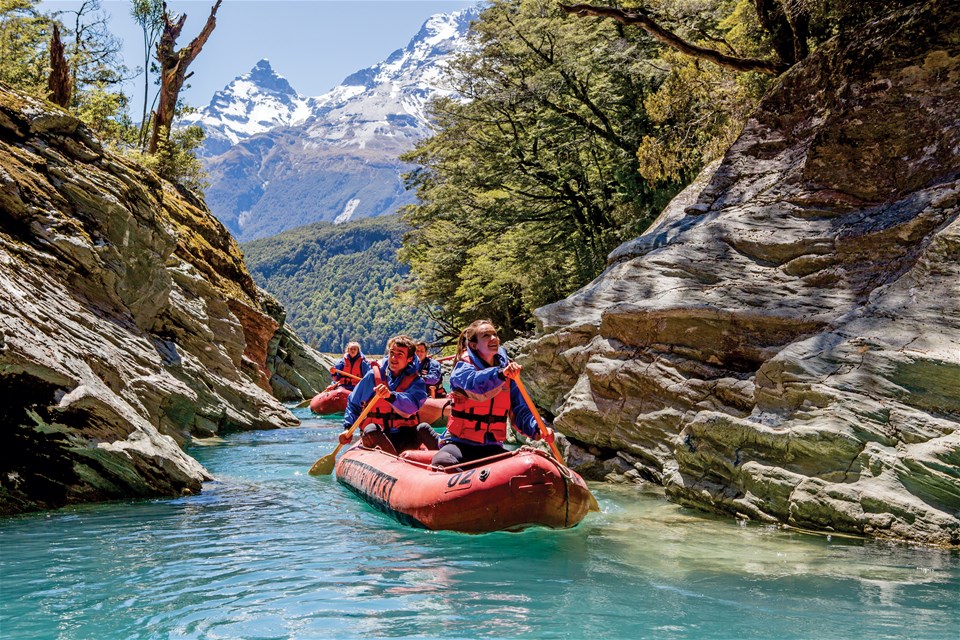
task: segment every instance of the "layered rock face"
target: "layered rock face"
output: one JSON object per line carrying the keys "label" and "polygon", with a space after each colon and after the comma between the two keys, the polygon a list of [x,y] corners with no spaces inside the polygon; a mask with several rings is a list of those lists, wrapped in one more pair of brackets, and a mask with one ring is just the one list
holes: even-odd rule
{"label": "layered rock face", "polygon": [[664,484],[669,497],[686,505],[772,523],[945,545],[960,544],[960,166],[960,13],[955,3],[926,3],[829,42],[786,76],[762,103],[730,151],[673,201],[647,233],[612,252],[606,272],[571,298],[537,310],[543,336],[525,345],[522,357],[540,402],[554,410],[557,429],[590,446],[582,468],[595,476],[643,478]]}
{"label": "layered rock face", "polygon": [[298,423],[270,391],[285,399],[310,397],[329,380],[323,362],[283,326],[283,310],[253,284],[234,241],[200,201],[131,163],[105,151],[71,115],[0,85],[0,441],[0,514],[58,506],[71,502],[198,491],[207,472],[177,446],[193,436],[210,436],[229,429],[275,428]]}

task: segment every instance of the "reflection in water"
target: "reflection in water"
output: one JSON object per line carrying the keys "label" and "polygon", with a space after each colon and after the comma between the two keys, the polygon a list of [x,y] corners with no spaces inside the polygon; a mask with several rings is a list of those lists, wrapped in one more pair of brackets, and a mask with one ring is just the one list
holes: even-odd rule
{"label": "reflection in water", "polygon": [[769,638],[860,637],[959,638],[957,601],[960,596],[960,558],[957,553],[835,537],[828,538],[712,518],[665,502],[660,495],[623,487],[595,486],[603,512],[590,514],[575,530],[533,530],[475,536],[418,530],[401,526],[359,500],[329,477],[313,478],[304,473],[316,458],[332,450],[340,426],[334,421],[313,421],[300,428],[234,435],[192,451],[216,477],[199,497],[90,506],[0,520],[0,622],[4,638],[102,638],[157,637],[188,638]]}

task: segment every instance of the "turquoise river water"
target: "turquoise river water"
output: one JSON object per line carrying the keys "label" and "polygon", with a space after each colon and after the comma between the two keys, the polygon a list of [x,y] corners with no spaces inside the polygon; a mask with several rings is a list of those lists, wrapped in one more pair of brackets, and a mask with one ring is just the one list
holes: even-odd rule
{"label": "turquoise river water", "polygon": [[802,533],[717,519],[670,504],[657,495],[630,488],[593,485],[602,509],[569,531],[535,530],[474,536],[409,529],[367,506],[330,477],[310,477],[306,471],[316,459],[334,449],[338,422],[306,419],[298,428],[230,435],[190,450],[216,478],[200,495],[174,499],[91,505],[0,520],[0,637],[7,639],[69,639],[188,638],[223,639],[396,638],[771,638],[960,639],[960,555],[956,552]]}

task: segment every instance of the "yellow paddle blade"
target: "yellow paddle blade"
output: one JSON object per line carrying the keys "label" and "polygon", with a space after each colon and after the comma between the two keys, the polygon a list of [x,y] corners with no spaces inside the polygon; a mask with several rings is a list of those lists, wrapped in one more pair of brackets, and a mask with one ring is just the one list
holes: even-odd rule
{"label": "yellow paddle blade", "polygon": [[588,511],[597,511],[597,512],[601,511],[600,507],[598,502],[591,492],[589,494],[590,498],[590,502],[589,506]]}
{"label": "yellow paddle blade", "polygon": [[305,399],[300,403],[295,406],[296,409],[305,408],[309,406],[312,400],[312,398],[309,399]]}
{"label": "yellow paddle blade", "polygon": [[[333,452],[321,458],[313,465],[309,471],[309,475],[330,475],[334,468],[337,454],[344,445],[341,441]],[[376,397],[373,401],[367,402],[366,406],[346,433],[347,437],[352,438],[353,433],[372,410],[376,403]]]}
{"label": "yellow paddle blade", "polygon": [[309,475],[330,475],[333,471],[336,460],[336,451],[323,457],[316,461],[309,471]]}

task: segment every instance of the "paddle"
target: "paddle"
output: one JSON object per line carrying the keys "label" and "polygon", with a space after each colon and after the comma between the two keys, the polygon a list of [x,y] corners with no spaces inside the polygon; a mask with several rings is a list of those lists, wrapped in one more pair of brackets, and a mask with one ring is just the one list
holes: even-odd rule
{"label": "paddle", "polygon": [[[521,394],[531,411],[538,425],[540,433],[542,439],[546,440],[547,432],[547,428],[533,402],[519,377],[513,378]],[[555,458],[562,464],[564,464],[563,458],[558,448],[556,447],[555,442],[548,442]]]}
{"label": "paddle", "polygon": [[[540,433],[542,439],[546,439],[547,429],[536,407],[519,377],[513,379],[536,420]],[[550,446],[554,456],[561,465],[565,465],[562,455],[554,442],[547,442]],[[594,496],[590,492],[590,505],[589,509],[592,511],[600,511],[599,505]]]}
{"label": "paddle", "polygon": [[335,375],[359,381],[363,379],[358,376],[338,370],[335,374],[331,371],[331,375]]}
{"label": "paddle", "polygon": [[[333,452],[321,458],[313,465],[309,471],[309,475],[327,475],[331,474],[334,468],[337,454],[344,445],[341,441]],[[352,437],[353,433],[363,421],[378,401],[374,395],[350,428],[348,434]]]}

